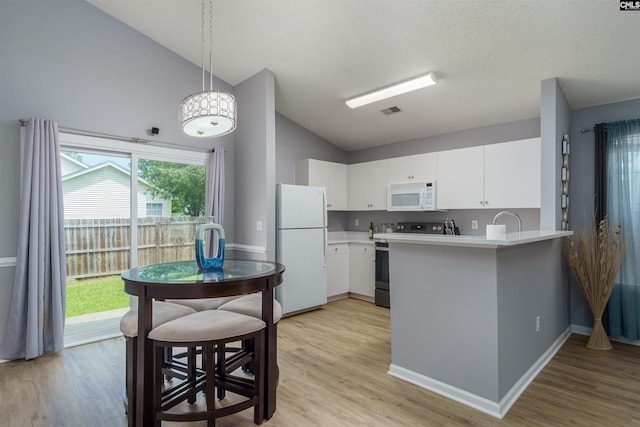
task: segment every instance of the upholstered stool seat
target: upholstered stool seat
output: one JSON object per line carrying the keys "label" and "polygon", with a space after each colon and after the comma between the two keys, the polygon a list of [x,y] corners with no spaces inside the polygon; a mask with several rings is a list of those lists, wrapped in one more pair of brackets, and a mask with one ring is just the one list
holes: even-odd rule
{"label": "upholstered stool seat", "polygon": [[[217,310],[234,312],[258,318],[262,318],[262,293],[252,293],[233,300],[222,305]],[[283,316],[283,312],[281,304],[277,300],[273,299],[273,317],[274,329]],[[252,341],[242,341],[242,347],[244,351],[252,351]],[[251,361],[243,366],[243,369],[247,372],[253,372],[254,368]],[[274,342],[277,338],[277,331],[276,329],[273,337],[274,343],[274,349],[278,347]],[[279,377],[279,372],[275,374]],[[232,351],[234,349],[226,349]]]}
{"label": "upholstered stool seat", "polygon": [[[234,299],[219,306],[218,310],[228,311],[247,315],[258,318],[262,318],[262,293],[253,293]],[[283,315],[282,305],[278,301],[274,299],[273,304],[273,320],[274,324],[280,321]]]}
{"label": "upholstered stool seat", "polygon": [[[208,310],[195,313],[160,325],[151,330],[148,336],[154,342],[156,356],[154,382],[154,412],[156,421],[188,421],[207,420],[209,426],[215,426],[216,419],[254,406],[254,423],[261,424],[264,416],[263,398],[264,378],[264,334],[265,324],[261,319],[227,311]],[[202,365],[201,370],[204,374],[193,378],[189,384],[172,384],[165,387],[161,370],[162,356],[161,348],[176,346],[191,348],[202,347]],[[226,343],[242,340],[254,340],[254,346],[252,352],[240,351],[231,363],[219,354],[218,347],[223,348]],[[204,392],[206,407],[202,410],[189,409],[183,412],[177,411],[176,406],[184,400],[192,401],[198,392]],[[215,398],[217,390],[219,396],[223,390],[246,398],[240,402],[216,408]],[[251,360],[255,367],[253,379],[234,375],[233,371]]]}
{"label": "upholstered stool seat", "polygon": [[220,306],[233,300],[239,298],[239,296],[231,296],[227,297],[208,298],[194,299],[169,299],[165,302],[182,305],[193,308],[196,311],[214,310],[219,308]]}
{"label": "upholstered stool seat", "polygon": [[[135,395],[136,373],[134,364],[137,358],[137,347],[136,342],[138,334],[138,314],[137,309],[131,309],[121,318],[120,325],[120,329],[125,337],[126,355],[125,391],[123,398],[125,405],[125,411],[131,414],[135,413]],[[152,310],[153,328],[162,324],[196,312],[195,310],[189,307],[160,301],[154,301],[152,305]],[[182,369],[187,371],[187,368]]]}

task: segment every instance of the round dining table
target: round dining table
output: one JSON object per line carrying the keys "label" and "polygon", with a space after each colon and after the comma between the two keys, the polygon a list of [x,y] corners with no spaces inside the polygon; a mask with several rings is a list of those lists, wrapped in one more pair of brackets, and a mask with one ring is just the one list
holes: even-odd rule
{"label": "round dining table", "polygon": [[265,419],[271,418],[276,409],[277,365],[277,342],[276,329],[273,322],[273,308],[274,288],[281,284],[285,268],[282,264],[264,261],[238,260],[227,259],[219,270],[200,271],[195,261],[183,261],[151,265],[127,270],[121,274],[125,292],[138,298],[138,334],[134,359],[126,362],[133,364],[127,367],[136,371],[135,400],[134,410],[128,413],[129,425],[140,426],[153,426],[153,344],[147,337],[152,327],[152,300],[224,297],[262,292],[262,319],[266,324],[265,365],[266,369],[264,394],[265,404]]}

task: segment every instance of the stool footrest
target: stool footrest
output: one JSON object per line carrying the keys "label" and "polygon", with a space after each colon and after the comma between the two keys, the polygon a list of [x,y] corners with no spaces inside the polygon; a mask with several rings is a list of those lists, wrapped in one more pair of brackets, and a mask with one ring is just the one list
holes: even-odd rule
{"label": "stool footrest", "polygon": [[254,398],[235,404],[224,407],[218,408],[214,410],[182,413],[164,412],[156,411],[156,419],[166,421],[199,421],[222,417],[242,411],[256,405],[258,401],[258,397],[254,397]]}
{"label": "stool footrest", "polygon": [[254,391],[254,385],[253,380],[234,376],[227,376],[221,377],[216,377],[216,386],[227,391],[247,397],[251,397],[255,394]]}

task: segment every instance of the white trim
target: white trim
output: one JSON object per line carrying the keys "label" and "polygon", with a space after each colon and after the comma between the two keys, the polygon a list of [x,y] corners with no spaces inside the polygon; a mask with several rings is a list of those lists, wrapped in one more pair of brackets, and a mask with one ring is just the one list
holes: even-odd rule
{"label": "white trim", "polygon": [[64,349],[73,347],[115,338],[124,336],[118,327],[114,327],[97,331],[95,330],[87,331],[86,333],[78,334],[64,337]]}
{"label": "white trim", "polygon": [[581,335],[585,335],[590,336],[593,328],[589,328],[584,326],[572,324],[571,327],[571,331],[574,333]]}
{"label": "white trim", "polygon": [[107,138],[79,135],[67,133],[59,131],[60,143],[63,148],[71,147],[75,150],[82,149],[122,153],[134,153],[144,158],[179,163],[187,163],[205,165],[209,157],[210,152],[194,151],[190,151],[189,146],[183,149],[169,148],[116,140]]}
{"label": "white trim", "polygon": [[5,267],[15,267],[17,262],[16,257],[0,257],[0,268]]}
{"label": "white trim", "polygon": [[[613,336],[611,335],[608,337],[610,341],[628,344],[636,346],[640,346],[640,340],[632,340],[622,336]],[[573,324],[571,327],[572,332],[581,335],[590,336],[592,332],[592,328]]]}
{"label": "white trim", "polygon": [[511,388],[502,399],[499,405],[501,410],[501,414],[499,418],[503,418],[516,401],[529,385],[544,368],[553,358],[570,336],[572,328],[569,326],[527,371]]}
{"label": "white trim", "polygon": [[254,253],[259,254],[266,254],[266,248],[261,246],[257,246],[247,245],[235,243],[231,243],[226,245],[226,249],[229,250],[233,250],[237,251]]}
{"label": "white trim", "polygon": [[545,367],[570,336],[572,328],[568,327],[545,352],[523,375],[514,385],[500,402],[495,402],[453,386],[401,367],[391,364],[388,373],[393,376],[451,399],[497,418],[502,419],[511,407],[543,368]]}
{"label": "white trim", "polygon": [[395,377],[436,393],[495,417],[501,418],[499,415],[499,404],[486,399],[458,388],[398,366],[391,363],[388,373]]}

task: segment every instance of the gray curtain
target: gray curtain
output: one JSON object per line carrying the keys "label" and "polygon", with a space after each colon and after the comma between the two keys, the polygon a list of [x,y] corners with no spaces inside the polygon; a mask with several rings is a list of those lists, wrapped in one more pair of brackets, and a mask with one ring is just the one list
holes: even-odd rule
{"label": "gray curtain", "polygon": [[622,233],[628,242],[627,251],[608,304],[608,332],[612,335],[625,337],[634,340],[640,339],[640,182],[640,119],[607,123],[607,216],[612,226],[622,223]]}
{"label": "gray curtain", "polygon": [[[213,151],[210,156],[207,168],[206,201],[206,216],[214,216],[214,222],[223,226],[224,214],[224,190],[225,186],[224,153],[224,149],[221,145]],[[217,250],[217,237],[209,239],[208,250],[209,256],[214,256]]]}
{"label": "gray curtain", "polygon": [[30,120],[27,126],[22,175],[22,197],[20,205],[20,220],[15,272],[11,303],[5,331],[0,347],[0,359],[33,359],[45,353],[58,351],[64,348],[64,337],[66,278],[63,195],[62,191],[58,126],[54,121],[35,118]]}

